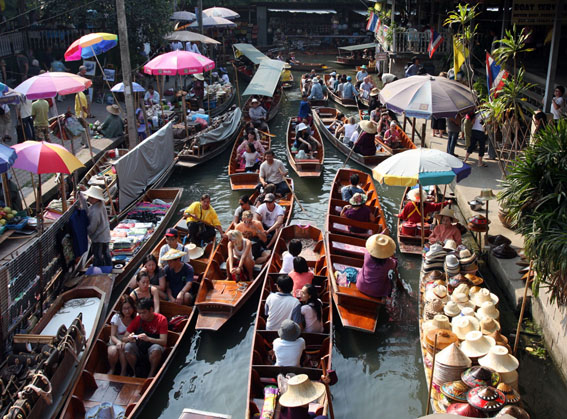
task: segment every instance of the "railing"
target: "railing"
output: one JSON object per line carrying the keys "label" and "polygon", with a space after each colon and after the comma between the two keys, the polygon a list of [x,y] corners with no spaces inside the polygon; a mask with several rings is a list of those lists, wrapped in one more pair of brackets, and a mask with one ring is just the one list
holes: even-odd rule
{"label": "railing", "polygon": [[22,32],[13,32],[15,33],[4,34],[0,34],[0,57],[4,57],[12,55],[16,53],[24,50],[24,37]]}
{"label": "railing", "polygon": [[[408,31],[404,29],[395,29],[393,35],[393,41],[388,47],[388,51],[393,53],[422,54],[427,54],[431,35],[429,31],[428,32]],[[436,54],[440,54],[449,53],[451,48],[449,43],[447,40],[450,36],[443,34],[444,38],[443,40],[436,50]]]}

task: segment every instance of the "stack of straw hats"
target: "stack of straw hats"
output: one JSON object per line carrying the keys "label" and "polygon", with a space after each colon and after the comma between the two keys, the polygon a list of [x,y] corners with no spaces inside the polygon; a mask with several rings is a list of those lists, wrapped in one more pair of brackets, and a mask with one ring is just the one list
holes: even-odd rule
{"label": "stack of straw hats", "polygon": [[459,348],[454,342],[452,344],[443,349],[436,355],[434,372],[433,375],[433,382],[436,384],[441,385],[448,382],[460,380],[462,373],[473,364],[471,361]]}
{"label": "stack of straw hats", "polygon": [[465,273],[472,274],[476,273],[478,270],[477,256],[475,252],[471,252],[467,249],[459,251],[459,256],[458,258],[460,263],[460,267],[461,271]]}
{"label": "stack of straw hats", "polygon": [[435,270],[443,270],[443,263],[447,254],[447,251],[441,245],[436,243],[437,244],[432,244],[428,252],[426,252],[423,264],[423,268],[424,272],[429,272]]}
{"label": "stack of straw hats", "polygon": [[449,277],[454,276],[460,273],[460,264],[458,259],[454,254],[450,254],[445,258],[444,267],[446,273]]}

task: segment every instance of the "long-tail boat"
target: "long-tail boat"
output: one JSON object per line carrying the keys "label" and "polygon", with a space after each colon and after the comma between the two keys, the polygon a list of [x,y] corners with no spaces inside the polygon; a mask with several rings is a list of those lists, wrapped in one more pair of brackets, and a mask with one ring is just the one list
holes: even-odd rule
{"label": "long-tail boat", "polygon": [[[388,233],[386,221],[371,176],[361,171],[349,169],[340,169],[337,173],[331,189],[326,226],[327,265],[335,304],[344,327],[374,334],[378,321],[379,309],[385,302],[385,298],[374,298],[361,293],[352,282],[341,286],[336,274],[351,266],[357,270],[362,267],[364,255],[366,239],[373,234],[382,233]],[[339,215],[343,207],[349,203],[342,201],[341,188],[350,184],[350,176],[355,173],[359,175],[360,181],[359,185],[365,192],[368,198],[365,205],[370,206],[377,221],[374,223],[355,221]],[[350,227],[368,230],[364,233],[353,233],[349,231]]]}
{"label": "long-tail boat", "polygon": [[[265,277],[254,328],[248,389],[248,401],[246,419],[251,418],[262,411],[264,400],[264,388],[269,385],[277,385],[277,374],[307,374],[311,380],[319,380],[324,370],[331,367],[333,326],[332,311],[323,236],[320,230],[312,226],[291,225],[282,229],[275,246]],[[306,348],[303,354],[300,367],[283,367],[275,366],[269,354],[274,339],[278,337],[277,331],[266,330],[266,317],[264,313],[264,308],[267,297],[272,292],[276,292],[276,283],[282,263],[282,255],[292,239],[300,239],[303,243],[303,248],[301,253],[314,273],[313,285],[318,289],[320,299],[323,303],[322,321],[324,326],[323,333],[302,333],[301,337],[305,340]]]}
{"label": "long-tail boat", "polygon": [[310,71],[313,69],[317,70],[315,71],[320,71],[324,70],[328,68],[327,66],[321,63],[317,63],[295,62],[290,62],[291,69],[295,71]]}
{"label": "long-tail boat", "polygon": [[296,118],[293,117],[289,119],[287,131],[286,149],[289,163],[299,177],[321,177],[322,169],[324,158],[324,143],[316,126],[312,125],[312,131],[311,135],[321,143],[321,147],[314,151],[312,158],[300,159],[296,158],[298,152],[292,148],[295,141],[295,124]]}
{"label": "long-tail boat", "polygon": [[[245,128],[243,127],[240,131],[238,138],[241,139],[234,142],[228,166],[228,172],[230,185],[232,190],[253,190],[259,183],[259,170],[252,172],[246,172],[244,167],[241,166],[241,159],[238,154],[238,148],[242,143],[242,141],[246,141],[245,136]],[[260,136],[260,141],[266,151],[271,147],[271,136],[267,133],[259,132]]]}
{"label": "long-tail boat", "polygon": [[350,108],[357,109],[357,104],[355,99],[345,99],[339,96],[332,88],[329,83],[331,77],[329,74],[325,74],[324,77],[325,86],[326,86],[329,93],[329,98],[336,103],[346,108]]}
{"label": "long-tail boat", "polygon": [[[254,278],[249,281],[241,281],[237,282],[231,279],[227,270],[228,246],[228,238],[223,238],[211,258],[204,275],[204,283],[194,302],[199,311],[196,325],[196,329],[219,330],[243,305],[254,293],[257,288],[263,283],[264,274],[269,262],[254,266]],[[289,194],[276,202],[285,209],[284,227],[288,225],[291,219],[294,201],[293,194]],[[233,222],[227,230],[232,230],[235,226]],[[256,194],[250,198],[253,203]],[[276,252],[279,249],[271,249]]]}
{"label": "long-tail boat", "polygon": [[[328,89],[324,89],[323,95],[324,93],[323,99],[309,99],[309,102],[311,107],[315,107],[328,106],[329,94],[329,89],[327,88]],[[305,79],[302,77],[300,82],[301,86],[300,85],[301,89],[300,92],[303,96]]]}
{"label": "long-tail boat", "polygon": [[386,151],[377,151],[375,155],[369,156],[364,156],[361,154],[354,151],[334,135],[328,128],[340,112],[340,111],[335,108],[327,107],[322,107],[320,108],[315,108],[313,114],[314,122],[322,136],[323,136],[337,148],[341,152],[346,156],[350,156],[350,159],[363,166],[371,170],[382,161],[391,156],[391,154]]}
{"label": "long-tail boat", "polygon": [[[397,223],[397,239],[400,252],[406,254],[422,254],[423,250],[421,242],[421,233],[417,225],[412,226],[412,234],[408,231],[409,227],[404,228],[404,221],[398,218]],[[423,191],[428,195],[428,201],[433,202],[437,202],[437,188],[433,186],[433,189]],[[406,194],[412,189],[408,186],[405,190],[401,200],[399,212],[400,214],[409,201]],[[429,218],[424,221],[428,223],[433,222],[433,218]],[[428,240],[426,236],[424,240]]]}

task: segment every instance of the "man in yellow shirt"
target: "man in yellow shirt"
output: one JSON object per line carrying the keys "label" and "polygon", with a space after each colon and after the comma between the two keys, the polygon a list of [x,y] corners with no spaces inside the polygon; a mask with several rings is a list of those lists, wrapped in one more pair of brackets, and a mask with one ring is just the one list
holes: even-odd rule
{"label": "man in yellow shirt", "polygon": [[75,96],[75,114],[77,118],[81,118],[85,119],[87,118],[89,113],[88,110],[88,104],[86,95],[82,92],[78,92]]}
{"label": "man in yellow shirt", "polygon": [[187,220],[187,224],[190,242],[202,247],[207,243],[214,240],[216,233],[215,229],[219,231],[222,237],[225,235],[215,210],[210,204],[210,195],[204,194],[200,197],[200,201],[195,201],[185,210],[184,214]]}

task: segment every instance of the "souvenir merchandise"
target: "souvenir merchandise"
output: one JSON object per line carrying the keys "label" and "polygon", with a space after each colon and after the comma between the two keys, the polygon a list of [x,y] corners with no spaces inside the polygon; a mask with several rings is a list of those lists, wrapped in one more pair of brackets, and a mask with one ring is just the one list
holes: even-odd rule
{"label": "souvenir merchandise", "polygon": [[461,378],[463,382],[472,388],[478,387],[491,386],[496,386],[500,381],[500,375],[496,372],[488,368],[480,366],[474,366],[462,372]]}
{"label": "souvenir merchandise", "polygon": [[443,395],[453,402],[467,403],[466,395],[470,388],[464,383],[460,379],[455,381],[446,382],[442,384],[440,389]]}
{"label": "souvenir merchandise", "polygon": [[444,266],[445,272],[446,272],[448,276],[452,276],[456,275],[460,273],[460,265],[458,260],[456,256],[452,254],[449,254],[445,259]]}
{"label": "souvenir merchandise", "polygon": [[425,294],[425,298],[427,301],[431,301],[435,298],[436,298],[440,299],[443,303],[447,302],[449,298],[447,294],[447,288],[443,285],[437,285],[439,286],[432,287],[427,290]]}
{"label": "souvenir merchandise", "polygon": [[[489,301],[488,302],[492,301],[495,305],[499,303],[499,298],[494,294],[489,291],[489,290],[485,288],[481,288],[478,292],[474,293],[474,294],[471,298],[471,302],[477,306],[477,307],[481,307],[482,303]],[[470,290],[469,293],[470,295]]]}
{"label": "souvenir merchandise", "polygon": [[[458,338],[454,333],[449,330],[443,329],[430,329],[425,335],[425,346],[427,350],[431,355],[435,352],[435,348],[437,348],[437,353],[453,343],[458,342]],[[437,337],[437,344],[435,347],[435,340]]]}
{"label": "souvenir merchandise", "polygon": [[481,331],[475,330],[477,331],[471,331],[466,334],[465,339],[461,345],[461,349],[465,354],[471,358],[479,358],[485,356],[495,344],[495,340],[490,337],[484,336]]}
{"label": "souvenir merchandise", "polygon": [[484,318],[491,318],[497,320],[499,320],[500,314],[499,310],[496,308],[495,304],[491,301],[487,301],[483,303],[479,306],[481,307],[477,309],[476,316],[480,321]]}
{"label": "souvenir merchandise", "polygon": [[[502,339],[498,340],[492,335],[500,331],[500,323],[493,318],[489,317],[486,317],[480,320],[480,329],[483,334],[488,335],[494,338],[497,344],[502,341]],[[502,336],[505,340],[506,345],[508,342],[506,338]]]}
{"label": "souvenir merchandise", "polygon": [[480,410],[475,408],[468,403],[456,403],[449,405],[447,409],[447,413],[454,415],[458,415],[462,417],[484,418],[487,416]]}
{"label": "souvenir merchandise", "polygon": [[443,314],[444,310],[444,306],[442,301],[438,298],[434,298],[433,300],[426,303],[424,310],[424,320],[432,320],[436,314]]}
{"label": "souvenir merchandise", "polygon": [[440,385],[447,382],[460,380],[461,374],[472,365],[471,360],[461,351],[457,345],[456,341],[437,353],[435,361],[435,369],[433,373],[433,380],[436,384]]}
{"label": "souvenir merchandise", "polygon": [[500,383],[497,387],[498,391],[499,390],[505,395],[506,399],[506,404],[514,404],[519,402],[520,400],[520,394],[509,385],[505,383]]}
{"label": "souvenir merchandise", "polygon": [[442,314],[437,314],[439,315],[435,315],[433,319],[428,321],[424,322],[423,329],[426,333],[432,330],[436,329],[451,330],[451,325],[448,317]]}
{"label": "souvenir merchandise", "polygon": [[467,394],[467,400],[470,405],[480,410],[487,412],[496,412],[504,406],[506,402],[506,397],[502,392],[491,386],[487,386],[483,387],[477,387],[470,390]]}
{"label": "souvenir merchandise", "polygon": [[[465,340],[469,333],[470,332],[474,332],[479,330],[479,323],[477,319],[471,316],[460,316],[453,319],[452,324],[452,331],[457,335],[460,340]],[[471,353],[476,353],[475,351]]]}
{"label": "souvenir merchandise", "polygon": [[495,417],[500,417],[505,415],[509,415],[516,419],[530,419],[530,415],[524,409],[517,406],[512,406],[508,405],[510,406],[504,406],[498,413]]}
{"label": "souvenir merchandise", "polygon": [[509,353],[508,349],[503,346],[497,345],[492,347],[486,356],[478,359],[479,365],[487,367],[499,373],[509,373],[513,371],[516,371],[519,365],[519,362],[516,357],[515,357]]}
{"label": "souvenir merchandise", "polygon": [[444,307],[443,310],[445,314],[447,316],[452,318],[459,315],[461,313],[461,309],[459,308],[458,304],[453,301],[449,301]]}

